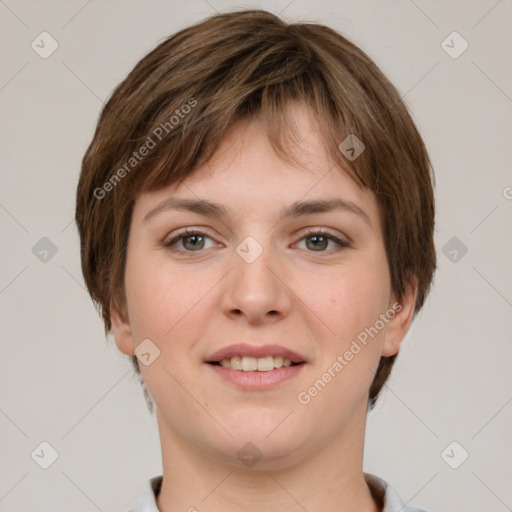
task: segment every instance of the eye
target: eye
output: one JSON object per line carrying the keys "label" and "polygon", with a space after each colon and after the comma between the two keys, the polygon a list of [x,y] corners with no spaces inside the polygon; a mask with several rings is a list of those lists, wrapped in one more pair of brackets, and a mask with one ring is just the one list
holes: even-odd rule
{"label": "eye", "polygon": [[178,234],[170,240],[165,242],[164,246],[172,252],[196,252],[213,247],[216,245],[212,238],[202,232],[188,229]]}
{"label": "eye", "polygon": [[305,247],[307,250],[315,252],[331,252],[325,249],[331,248],[335,251],[341,250],[350,246],[348,242],[337,237],[323,230],[317,230],[306,234],[301,240],[298,245],[299,248],[305,248],[299,245],[305,241]]}

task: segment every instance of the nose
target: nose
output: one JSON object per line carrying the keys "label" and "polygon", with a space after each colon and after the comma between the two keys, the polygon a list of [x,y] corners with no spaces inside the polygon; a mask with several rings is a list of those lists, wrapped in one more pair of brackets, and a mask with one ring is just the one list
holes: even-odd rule
{"label": "nose", "polygon": [[277,258],[271,253],[270,249],[265,249],[255,260],[245,259],[237,253],[233,252],[233,268],[226,277],[224,284],[222,303],[224,314],[233,319],[243,319],[252,324],[274,323],[288,316],[291,308],[291,290],[286,284],[286,278],[280,270],[281,266]]}

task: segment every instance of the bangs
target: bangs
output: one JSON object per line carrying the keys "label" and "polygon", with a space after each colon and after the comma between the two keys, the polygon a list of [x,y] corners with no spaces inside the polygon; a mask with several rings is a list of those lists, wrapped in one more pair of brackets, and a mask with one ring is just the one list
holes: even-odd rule
{"label": "bangs", "polygon": [[[373,188],[369,165],[364,153],[354,162],[350,162],[338,148],[341,142],[355,131],[352,112],[340,113],[330,95],[305,73],[293,79],[265,86],[242,97],[233,106],[234,91],[225,88],[214,93],[215,100],[223,104],[230,101],[232,108],[225,111],[211,108],[212,99],[196,94],[172,102],[153,119],[142,124],[150,127],[143,136],[138,138],[139,145],[149,142],[155,146],[145,160],[137,164],[136,170],[131,176],[132,186],[137,195],[161,189],[174,184],[178,185],[191,176],[212,158],[229,132],[242,122],[261,122],[265,128],[270,144],[278,156],[298,169],[305,168],[300,157],[308,143],[302,134],[300,108],[306,107],[309,118],[317,129],[325,151],[332,161],[331,167],[336,166],[349,174],[359,186]],[[188,111],[180,118],[176,112]],[[194,108],[186,109],[189,104],[194,104]]]}

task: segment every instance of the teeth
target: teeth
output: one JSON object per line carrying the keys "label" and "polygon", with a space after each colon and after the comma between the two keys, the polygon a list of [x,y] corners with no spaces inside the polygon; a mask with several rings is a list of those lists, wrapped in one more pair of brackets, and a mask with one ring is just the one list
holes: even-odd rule
{"label": "teeth", "polygon": [[244,357],[246,356],[242,357],[242,370],[245,371],[254,371],[258,369],[258,359],[257,359],[253,357]]}
{"label": "teeth", "polygon": [[270,371],[274,369],[274,359],[271,355],[267,357],[263,358],[258,358],[257,361],[257,370],[260,371]]}
{"label": "teeth", "polygon": [[269,371],[283,367],[291,366],[291,360],[280,356],[267,356],[262,358],[258,358],[246,356],[235,356],[230,359],[224,359],[219,362],[222,367],[245,371]]}
{"label": "teeth", "polygon": [[227,363],[226,367],[230,367],[237,370],[242,370],[242,358],[237,356],[234,357],[230,359],[223,360],[227,362]]}

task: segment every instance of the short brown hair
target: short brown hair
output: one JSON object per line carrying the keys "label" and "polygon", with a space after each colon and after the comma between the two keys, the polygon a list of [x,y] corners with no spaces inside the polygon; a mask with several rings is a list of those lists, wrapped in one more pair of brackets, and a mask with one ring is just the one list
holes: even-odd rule
{"label": "short brown hair", "polygon": [[[212,156],[230,127],[238,121],[257,117],[264,121],[272,147],[284,158],[294,160],[285,143],[293,138],[293,128],[288,115],[291,103],[302,102],[309,106],[319,122],[322,137],[334,161],[351,174],[358,184],[374,191],[378,202],[392,286],[396,297],[402,298],[412,275],[418,280],[418,291],[415,312],[420,310],[428,293],[436,266],[436,257],[433,239],[434,220],[433,174],[425,145],[398,91],[364,52],[337,32],[323,25],[307,23],[287,23],[271,13],[260,10],[245,10],[216,15],[181,31],[165,40],[139,62],[114,92],[101,113],[93,139],[84,156],[77,191],[76,217],[81,243],[82,270],[89,293],[101,311],[107,335],[111,329],[110,307],[113,302],[122,311],[125,305],[124,281],[127,241],[134,202],[140,194],[183,181]],[[369,404],[372,409],[397,357],[382,357],[369,393]],[[346,157],[338,147],[351,133],[361,140],[366,148],[356,160]],[[132,364],[140,379],[137,357],[131,356]]]}

